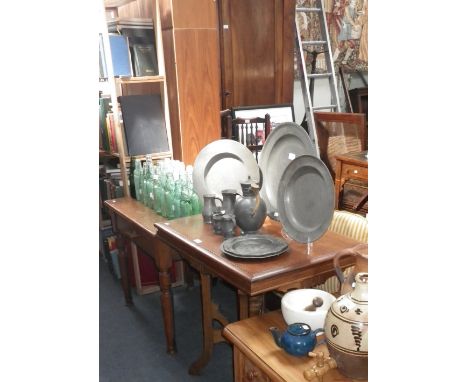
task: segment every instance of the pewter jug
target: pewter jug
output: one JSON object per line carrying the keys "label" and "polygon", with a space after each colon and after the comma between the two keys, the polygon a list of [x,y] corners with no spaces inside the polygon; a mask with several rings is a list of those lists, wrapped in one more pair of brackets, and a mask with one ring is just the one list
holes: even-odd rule
{"label": "pewter jug", "polygon": [[225,239],[230,238],[234,236],[234,230],[236,226],[236,221],[233,214],[225,214],[223,215],[222,216],[221,227],[221,231]]}
{"label": "pewter jug", "polygon": [[225,212],[227,214],[234,214],[234,208],[236,200],[236,196],[238,195],[237,191],[233,189],[227,189],[221,191],[222,195],[222,208]]}
{"label": "pewter jug", "polygon": [[259,193],[260,188],[258,184],[250,179],[241,183],[241,185],[243,196],[236,201],[234,208],[234,212],[237,224],[243,233],[253,233],[260,229],[266,219],[267,213],[266,204],[260,196]]}
{"label": "pewter jug", "polygon": [[204,194],[203,197],[204,201],[202,213],[204,223],[211,224],[212,222],[212,216],[213,212],[215,212],[217,208],[216,204],[216,200],[219,200],[222,204],[222,199],[218,197],[214,194]]}
{"label": "pewter jug", "polygon": [[222,229],[223,218],[224,214],[223,211],[218,212],[214,211],[212,215],[212,220],[213,232],[218,235],[222,235],[223,234]]}

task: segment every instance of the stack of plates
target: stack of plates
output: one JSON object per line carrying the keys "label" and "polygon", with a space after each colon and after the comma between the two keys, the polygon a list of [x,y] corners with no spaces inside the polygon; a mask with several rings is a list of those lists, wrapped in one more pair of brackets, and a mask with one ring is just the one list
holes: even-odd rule
{"label": "stack of plates", "polygon": [[229,256],[245,259],[260,259],[280,255],[288,250],[288,245],[286,241],[271,235],[253,234],[247,234],[247,235],[230,238],[224,241],[221,246],[221,251]]}
{"label": "stack of plates", "polygon": [[263,185],[260,191],[260,195],[266,204],[268,215],[277,221],[278,211],[278,193],[280,180],[287,166],[296,158],[302,155],[314,155],[315,151],[314,146],[307,132],[298,124],[291,122],[287,122],[278,125],[269,135],[263,147],[259,163],[263,176]]}

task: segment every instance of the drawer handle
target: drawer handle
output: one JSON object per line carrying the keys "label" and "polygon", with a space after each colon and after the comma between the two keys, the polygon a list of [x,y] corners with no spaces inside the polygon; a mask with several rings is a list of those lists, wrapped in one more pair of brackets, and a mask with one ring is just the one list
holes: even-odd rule
{"label": "drawer handle", "polygon": [[358,173],[358,170],[354,170],[353,173],[356,174]]}
{"label": "drawer handle", "polygon": [[252,381],[259,376],[258,372],[255,370],[251,370],[247,372],[247,379],[250,381]]}

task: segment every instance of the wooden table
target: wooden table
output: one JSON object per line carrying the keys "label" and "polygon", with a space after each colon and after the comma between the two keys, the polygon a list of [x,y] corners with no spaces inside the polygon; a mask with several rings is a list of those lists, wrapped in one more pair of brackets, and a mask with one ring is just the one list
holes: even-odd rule
{"label": "wooden table", "polygon": [[[282,331],[287,327],[280,310],[260,316],[250,318],[227,325],[223,330],[223,334],[234,346],[234,374],[236,382],[249,381],[276,382],[307,381],[304,377],[303,373],[314,365],[314,359],[310,357],[295,357],[288,354],[276,345],[268,328],[273,326],[277,327]],[[355,381],[344,376],[335,369],[330,369],[323,377],[323,382],[348,382]],[[329,353],[325,344],[320,344],[312,351],[316,352],[323,351],[327,357]],[[322,336],[318,336],[319,342]]]}
{"label": "wooden table", "polygon": [[336,164],[335,187],[335,209],[339,209],[341,193],[344,185],[348,180],[353,179],[368,181],[368,166],[367,151],[356,153],[350,153],[336,156]]}
{"label": "wooden table", "polygon": [[130,197],[117,198],[119,199],[108,200],[104,202],[109,210],[111,216],[113,231],[116,233],[119,252],[118,258],[121,275],[121,283],[127,306],[133,305],[129,280],[128,275],[128,254],[123,243],[123,238],[126,237],[133,241],[153,257],[159,272],[159,283],[160,281],[162,313],[168,353],[173,354],[176,352],[174,328],[173,310],[171,292],[170,272],[173,256],[170,249],[156,238],[156,229],[154,225],[155,222],[165,222],[167,220],[139,202]]}
{"label": "wooden table", "polygon": [[[243,260],[226,256],[219,250],[224,237],[213,234],[211,225],[203,223],[201,215],[197,215],[170,221],[156,223],[157,233],[157,238],[171,246],[185,259],[200,272],[200,277],[202,298],[204,342],[202,355],[192,364],[189,370],[190,374],[198,374],[207,363],[211,356],[213,344],[223,340],[220,330],[212,328],[212,321],[217,320],[223,325],[227,325],[227,320],[223,318],[211,301],[211,276],[219,277],[228,282],[238,290],[239,320],[262,312],[262,303],[258,303],[263,297],[263,293],[274,290],[291,283],[313,278],[317,278],[317,283],[334,273],[333,266],[333,256],[340,250],[358,245],[358,241],[328,231],[311,246],[288,240],[289,250],[280,256],[257,260]],[[259,232],[277,236],[281,236],[281,224],[268,218]],[[352,265],[352,258],[343,260],[343,266]]]}

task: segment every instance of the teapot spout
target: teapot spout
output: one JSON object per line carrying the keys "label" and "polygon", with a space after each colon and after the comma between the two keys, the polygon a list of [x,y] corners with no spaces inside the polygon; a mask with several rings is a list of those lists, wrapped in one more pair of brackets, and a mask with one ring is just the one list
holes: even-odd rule
{"label": "teapot spout", "polygon": [[276,327],[270,327],[269,329],[273,337],[275,342],[278,347],[282,348],[282,346],[281,339],[282,335],[278,328]]}

